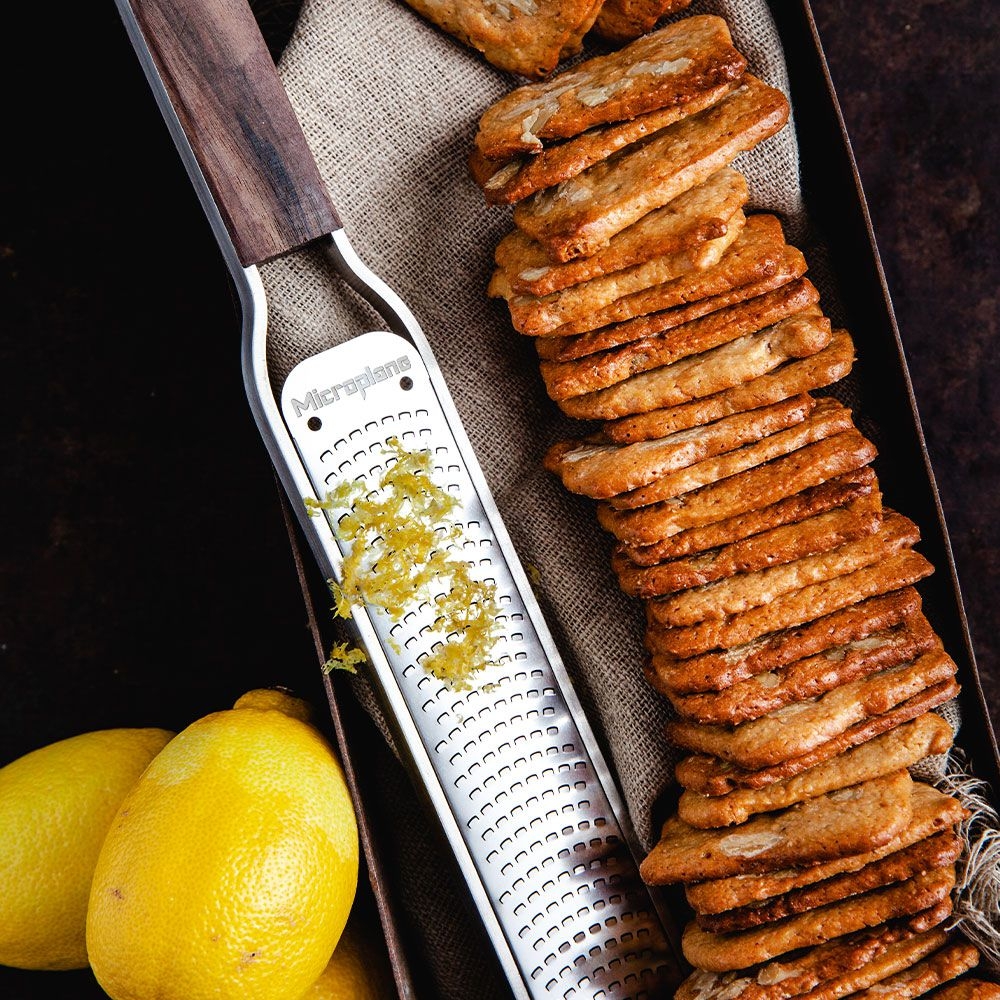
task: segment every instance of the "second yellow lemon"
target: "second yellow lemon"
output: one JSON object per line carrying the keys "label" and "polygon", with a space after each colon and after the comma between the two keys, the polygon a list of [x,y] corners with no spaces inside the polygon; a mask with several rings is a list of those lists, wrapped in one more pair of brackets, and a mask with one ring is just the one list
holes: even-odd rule
{"label": "second yellow lemon", "polygon": [[82,733],[39,748],[0,768],[0,964],[26,969],[66,970],[86,967],[85,924],[91,880],[102,842],[120,803],[151,760],[175,734],[157,728],[119,728]]}
{"label": "second yellow lemon", "polygon": [[380,927],[375,919],[365,918],[355,912],[351,916],[334,953],[322,975],[306,992],[300,1000],[389,1000],[397,995]]}
{"label": "second yellow lemon", "polygon": [[358,865],[358,838],[353,806],[338,762],[323,735],[302,718],[302,702],[281,693],[243,699],[232,709],[211,714],[187,727],[159,754],[123,802],[101,850],[92,886],[87,923],[87,947],[94,976],[113,1000],[229,1000],[297,1000],[321,974],[340,937],[356,893]]}

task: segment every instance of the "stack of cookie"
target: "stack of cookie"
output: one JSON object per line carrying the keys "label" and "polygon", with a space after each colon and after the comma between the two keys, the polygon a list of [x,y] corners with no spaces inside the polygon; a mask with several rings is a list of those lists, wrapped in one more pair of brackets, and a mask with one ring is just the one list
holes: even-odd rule
{"label": "stack of cookie", "polygon": [[[932,572],[912,520],[884,505],[873,463],[877,450],[856,425],[851,410],[824,390],[846,377],[854,362],[853,340],[824,314],[802,252],[788,244],[777,216],[748,210],[748,185],[732,161],[782,128],[789,112],[785,95],[749,74],[721,18],[687,18],[544,83],[514,90],[483,115],[469,169],[490,204],[512,204],[515,230],[497,246],[490,295],[506,300],[514,329],[535,339],[545,389],[564,414],[589,423],[579,438],[556,443],[543,460],[568,490],[595,499],[599,524],[616,539],[612,563],[623,591],[646,604],[647,679],[676,710],[666,735],[684,755],[676,768],[680,802],[640,869],[650,885],[682,884],[693,913],[681,945],[695,971],[678,994],[693,1000],[872,994],[917,997],[967,972],[980,960],[977,949],[946,930],[963,842],[955,827],[967,816],[960,802],[910,775],[914,765],[951,747],[953,728],[934,710],[957,695],[956,666],[923,613],[916,584]],[[965,978],[961,989],[996,998],[1000,989]]]}

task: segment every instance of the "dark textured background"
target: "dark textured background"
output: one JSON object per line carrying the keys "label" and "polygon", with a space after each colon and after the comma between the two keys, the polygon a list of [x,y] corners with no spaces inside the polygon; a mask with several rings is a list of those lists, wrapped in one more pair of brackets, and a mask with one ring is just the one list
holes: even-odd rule
{"label": "dark textured background", "polygon": [[[6,31],[3,63],[7,140],[0,168],[0,295],[2,299],[3,445],[0,647],[5,684],[0,731],[0,763],[54,739],[102,726],[155,725],[180,729],[198,715],[226,706],[250,685],[284,683],[321,704],[323,695],[269,466],[246,406],[240,379],[238,324],[222,263],[111,3],[50,14],[25,35]],[[1000,79],[1000,3],[888,1],[879,5],[815,0],[813,7],[859,165],[948,523],[984,686],[991,706],[1000,705],[998,555],[1000,500],[998,288],[1000,284]],[[0,995],[10,998],[99,993],[83,972],[46,978],[0,969]],[[279,1],[256,6],[275,53],[286,38],[295,4]]]}
{"label": "dark textured background", "polygon": [[1000,115],[1000,3],[889,0],[877,5],[815,0],[812,7],[855,153],[881,255],[948,526],[983,684],[995,723],[1000,716],[1000,666],[997,662],[1000,590],[1000,242],[1000,135],[994,125]]}

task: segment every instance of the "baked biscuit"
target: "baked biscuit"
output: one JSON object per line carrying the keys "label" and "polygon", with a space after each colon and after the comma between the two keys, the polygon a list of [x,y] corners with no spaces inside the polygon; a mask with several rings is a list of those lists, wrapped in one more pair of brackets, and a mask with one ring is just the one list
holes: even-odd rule
{"label": "baked biscuit", "polygon": [[681,11],[690,6],[691,0],[605,0],[593,27],[595,33],[608,41],[620,44],[639,37],[650,31],[662,17]]}
{"label": "baked biscuit", "polygon": [[954,864],[960,858],[963,848],[962,837],[947,831],[900,851],[889,855],[854,872],[818,882],[813,886],[778,897],[763,907],[755,905],[714,915],[696,915],[698,927],[715,934],[730,933],[757,927],[889,885],[898,883],[941,867]]}
{"label": "baked biscuit", "polygon": [[[736,286],[718,295],[711,295],[663,310],[570,336],[557,335],[563,328],[559,328],[550,335],[536,337],[533,344],[541,361],[561,362],[572,361],[648,339],[670,336],[675,329],[720,310],[756,299],[802,277],[807,268],[800,251],[787,245],[780,250],[775,266],[762,280]],[[651,289],[650,294],[659,296],[661,289]]]}
{"label": "baked biscuit", "polygon": [[814,947],[836,938],[898,918],[914,920],[907,915],[916,914],[948,898],[955,884],[955,870],[953,866],[934,870],[901,883],[876,890],[791,917],[773,924],[732,934],[717,935],[704,931],[692,920],[682,934],[682,950],[687,961],[696,968],[714,972],[723,972],[767,962],[798,949]]}
{"label": "baked biscuit", "polygon": [[858,932],[754,969],[723,973],[711,973],[697,969],[681,984],[675,994],[675,1000],[707,1000],[739,997],[739,1000],[787,1000],[808,995],[809,1000],[838,1000],[911,966],[946,943],[948,933],[939,927],[922,932],[914,932],[894,920],[869,931]]}
{"label": "baked biscuit", "polygon": [[789,108],[787,96],[747,73],[738,88],[712,107],[685,118],[621,150],[570,179],[516,203],[513,214],[514,225],[543,245],[554,262],[590,255],[608,244],[611,238],[653,210],[660,208],[730,163],[739,155],[780,130],[788,120]]}
{"label": "baked biscuit", "polygon": [[553,186],[574,176],[617,151],[678,121],[685,117],[714,105],[737,86],[737,82],[726,81],[693,96],[685,105],[657,109],[628,120],[595,127],[562,142],[546,146],[534,155],[526,154],[507,161],[489,160],[474,148],[467,160],[472,180],[482,189],[487,205],[513,204],[537,192]]}
{"label": "baked biscuit", "polygon": [[812,307],[758,332],[744,336],[718,347],[630,377],[607,388],[556,402],[565,415],[579,419],[606,420],[663,407],[676,405],[726,390],[774,370],[787,361],[812,355],[828,346],[832,338],[831,322],[820,314],[817,307]]}
{"label": "baked biscuit", "polygon": [[[746,513],[756,507],[772,504],[791,493],[797,494],[810,487],[868,464],[875,455],[875,447],[858,432],[852,430],[830,436],[799,448],[787,455],[753,467],[678,498],[634,511],[617,511],[607,502],[598,503],[597,516],[602,527],[630,546],[650,546],[684,530],[708,525]],[[674,655],[693,656],[697,653],[674,653],[674,649],[665,641],[661,649]]]}
{"label": "baked biscuit", "polygon": [[606,422],[602,429],[603,435],[612,442],[626,444],[663,436],[716,420],[735,412],[754,409],[777,402],[791,396],[825,387],[847,376],[850,372],[855,358],[854,345],[847,330],[835,329],[828,347],[804,359],[790,361],[771,372],[713,395],[675,406]]}
{"label": "baked biscuit", "polygon": [[[540,152],[546,140],[568,139],[598,125],[630,119],[660,108],[685,106],[692,98],[721,83],[742,78],[747,60],[734,48],[726,20],[716,15],[692,16],[647,35],[625,47],[591,59],[539,83],[526,84],[506,94],[487,109],[480,119],[474,145],[485,158],[504,161],[518,154]],[[513,21],[502,22],[509,29]],[[518,60],[529,64],[537,60]]]}
{"label": "baked biscuit", "polygon": [[748,191],[745,177],[733,168],[725,167],[662,208],[649,213],[611,239],[607,246],[591,256],[564,263],[552,263],[544,247],[516,228],[500,241],[495,252],[495,263],[506,275],[513,293],[543,296],[577,284],[639,264],[651,257],[684,254],[697,264],[703,244],[726,235],[729,221],[747,203]]}
{"label": "baked biscuit", "polygon": [[919,529],[911,520],[888,509],[876,532],[847,542],[836,548],[805,556],[784,564],[734,576],[650,600],[647,605],[647,620],[666,626],[686,626],[709,620],[723,619],[760,607],[811,585],[825,582],[874,564],[919,542]]}
{"label": "baked biscuit", "polygon": [[623,592],[630,596],[645,599],[655,598],[698,587],[737,575],[751,573],[837,548],[846,543],[874,534],[879,528],[882,518],[881,496],[874,493],[830,511],[813,516],[798,523],[772,529],[707,552],[643,567],[633,562],[619,549],[612,553],[611,564]]}
{"label": "baked biscuit", "polygon": [[[890,554],[919,542],[919,530],[911,520],[878,504],[872,513],[878,518],[870,529],[840,544],[822,548],[817,552],[787,559],[774,558],[775,564],[757,570],[727,574],[724,578],[651,598],[648,607],[648,619],[657,624],[671,626],[695,624],[710,618],[723,618],[746,611],[812,584],[828,580],[871,564]],[[814,526],[813,522],[803,522],[798,531],[799,536]],[[838,541],[835,533],[831,540]]]}
{"label": "baked biscuit", "polygon": [[866,719],[883,714],[924,691],[953,677],[957,670],[955,662],[940,648],[924,654],[913,661],[840,686],[813,700],[792,703],[756,719],[731,727],[701,724],[684,719],[672,719],[667,724],[667,734],[674,745],[697,753],[708,754],[747,770],[755,770],[775,765],[808,753]]}
{"label": "baked biscuit", "polygon": [[644,513],[665,504],[684,506],[688,499],[687,495],[788,455],[813,443],[836,436],[851,427],[849,411],[830,400],[820,400],[809,414],[800,422],[740,448],[702,461],[685,469],[665,474],[648,484],[614,496],[602,502],[602,507],[611,507],[620,517],[619,526],[630,532],[645,521]]}
{"label": "baked biscuit", "polygon": [[[807,268],[802,252],[783,242],[783,235],[770,222],[772,215],[750,215],[731,243],[725,246],[717,261],[704,268],[693,269],[674,279],[626,291],[605,304],[588,308],[586,284],[557,295],[558,299],[579,291],[577,301],[560,310],[550,308],[533,330],[538,339],[553,337],[559,343],[559,361],[570,353],[584,359],[607,350],[623,349],[637,343],[677,336],[679,328],[696,320],[703,325],[722,311],[724,323],[767,309],[780,300],[787,306],[775,319],[819,303],[819,294],[803,276]],[[537,346],[541,360],[548,361],[546,347]]]}
{"label": "baked biscuit", "polygon": [[955,979],[976,966],[980,958],[978,948],[966,942],[956,940],[906,970],[880,981],[874,986],[855,994],[856,1000],[906,1000],[923,995],[943,984]]}
{"label": "baked biscuit", "polygon": [[[525,335],[542,337],[576,335],[730,292],[735,288],[760,282],[778,271],[786,258],[795,260],[800,274],[806,269],[801,252],[788,247],[776,217],[765,214],[747,216],[741,211],[728,220],[726,235],[710,242],[717,251],[716,259],[676,275],[672,257],[655,257],[626,269],[608,274],[541,297],[514,294],[504,272],[498,269],[488,289],[490,296],[506,298],[514,328]],[[663,331],[653,327],[646,333],[621,339],[620,344],[647,338]],[[818,302],[818,294],[802,306]]]}
{"label": "baked biscuit", "polygon": [[712,424],[676,433],[660,439],[626,446],[607,445],[585,441],[561,441],[550,447],[543,457],[543,467],[559,476],[566,490],[593,498],[608,498],[647,484],[670,473],[690,466],[713,456],[726,453],[800,423],[809,415],[815,404],[811,396],[803,394],[772,406],[731,416]]}
{"label": "baked biscuit", "polygon": [[641,862],[640,875],[649,886],[693,882],[750,873],[776,871],[793,865],[808,864],[876,850],[901,833],[910,821],[913,780],[904,769],[891,775],[870,781],[854,789],[833,791],[774,814],[755,817],[739,827],[716,830],[695,829],[673,815],[662,827],[659,841]]}
{"label": "baked biscuit", "polygon": [[648,673],[650,683],[668,696],[678,715],[700,723],[734,725],[756,718],[785,705],[817,697],[841,685],[909,661],[933,649],[941,648],[940,640],[922,614],[916,614],[904,623],[797,661],[787,667],[761,673],[716,692],[692,694],[675,694],[671,689],[662,687],[651,658]]}
{"label": "baked biscuit", "polygon": [[828,344],[833,334],[827,334],[829,321],[820,315],[817,307],[818,293],[807,279],[799,279],[771,292],[679,325],[663,334],[575,360],[563,362],[540,361],[540,372],[549,397],[558,402],[571,397],[597,392],[653,369],[658,369],[689,357],[703,354],[738,339],[767,330],[775,337],[782,335],[782,321],[812,322],[822,329]]}
{"label": "baked biscuit", "polygon": [[746,770],[714,756],[693,755],[677,762],[675,776],[680,785],[707,795],[723,795],[737,788],[761,788],[778,781],[793,777],[923,714],[954,698],[960,692],[960,685],[952,679],[938,682],[882,714],[871,716],[845,730],[839,735],[817,746],[807,753],[758,770]]}
{"label": "baked biscuit", "polygon": [[750,873],[685,885],[684,890],[688,902],[695,911],[701,913],[717,913],[762,902],[844,873],[855,872],[880,859],[952,828],[967,818],[969,814],[957,798],[945,794],[924,781],[915,781],[912,788],[910,821],[902,831],[884,846],[870,852],[791,869],[761,874]]}
{"label": "baked biscuit", "polygon": [[738,789],[722,796],[706,796],[688,789],[684,790],[678,803],[678,816],[689,825],[701,828],[711,828],[741,824],[756,814],[785,808],[818,795],[867,781],[915,764],[930,754],[944,753],[951,746],[954,734],[949,723],[936,713],[928,712],[915,719],[786,780],[776,782],[759,789]]}
{"label": "baked biscuit", "polygon": [[651,544],[637,546],[621,544],[614,550],[635,566],[653,566],[670,559],[679,558],[719,548],[774,528],[796,523],[809,517],[872,495],[879,497],[876,474],[870,466],[865,466],[763,507],[700,527],[683,530]]}
{"label": "baked biscuit", "polygon": [[[579,54],[583,48],[584,38],[591,29],[599,12],[604,0],[595,0],[594,5],[588,13],[568,35],[559,56],[559,61],[569,59]],[[544,79],[550,73],[539,73],[531,78],[535,79]]]}
{"label": "baked biscuit", "polygon": [[634,525],[642,523],[654,505],[672,504],[681,508],[686,501],[679,499],[682,495],[729,478],[792,453],[814,443],[853,430],[851,411],[835,400],[827,398],[817,400],[803,420],[786,429],[713,460],[706,460],[676,475],[664,474],[650,483],[611,497],[602,507],[610,509],[617,516],[600,519],[602,524],[624,527],[631,531]]}
{"label": "baked biscuit", "polygon": [[[511,310],[512,325],[520,332],[535,336],[533,331],[520,325],[518,315],[528,317],[529,322],[547,322],[546,316],[533,307],[538,306],[558,322],[556,311],[565,307],[581,316],[588,303],[595,312],[612,306],[620,296],[630,296],[637,289],[648,292],[653,289],[672,288],[686,275],[712,268],[745,228],[745,215],[739,211],[727,222],[727,233],[722,237],[706,241],[693,248],[678,253],[651,258],[625,269],[585,281],[541,298],[521,295],[512,297],[505,275],[496,271],[488,289],[493,297],[505,297]],[[556,336],[543,330],[536,338],[535,345],[539,358],[544,361],[570,361],[604,349],[601,345],[591,348],[582,342],[592,334],[569,337]],[[665,329],[689,320],[685,317],[673,323],[673,316],[688,316],[688,306],[667,310],[670,320],[663,325]],[[721,300],[705,310],[710,311],[721,305]],[[593,331],[598,335],[604,334],[606,329]],[[620,346],[615,341],[607,346]],[[627,337],[622,343],[631,342]],[[692,312],[689,318],[697,318]]]}
{"label": "baked biscuit", "polygon": [[933,573],[934,567],[922,554],[914,550],[904,549],[878,564],[860,569],[821,583],[813,584],[793,593],[780,597],[765,607],[757,608],[719,620],[706,621],[690,626],[664,629],[651,622],[650,627],[658,630],[657,643],[672,655],[680,657],[695,656],[713,649],[737,647],[769,634],[802,625],[870,597],[913,585]]}
{"label": "baked biscuit", "polygon": [[564,53],[569,54],[591,27],[599,12],[601,3],[594,0],[534,0],[529,4],[515,0],[487,5],[459,0],[405,0],[409,6],[443,30],[482,55],[490,63],[500,69],[532,78],[543,78],[554,70]]}
{"label": "baked biscuit", "polygon": [[1000,1000],[1000,985],[980,979],[968,977],[939,987],[929,994],[930,1000]]}
{"label": "baked biscuit", "polygon": [[919,612],[921,601],[919,593],[911,586],[853,604],[803,625],[770,635],[747,644],[686,659],[671,657],[656,641],[657,632],[647,633],[647,646],[654,655],[653,665],[659,684],[676,693],[692,693],[721,690],[762,672],[779,670],[802,659],[867,638],[908,621]]}
{"label": "baked biscuit", "polygon": [[[505,273],[497,268],[488,288],[490,297],[503,297],[507,302],[512,324],[517,331],[528,336],[543,338],[554,337],[564,331],[573,333],[614,323],[619,314],[636,315],[628,310],[647,302],[654,303],[647,311],[660,308],[659,302],[666,302],[666,309],[683,301],[684,289],[697,289],[705,284],[706,276],[716,272],[721,260],[733,251],[746,227],[746,217],[742,211],[728,219],[726,235],[699,245],[695,253],[654,257],[628,268],[583,282],[542,297],[514,294]],[[538,355],[545,361],[547,351]]]}
{"label": "baked biscuit", "polygon": [[[630,267],[585,281],[542,297],[514,293],[506,273],[500,269],[495,270],[487,290],[489,297],[506,299],[513,328],[526,336],[546,338],[562,328],[562,324],[588,323],[587,316],[593,314],[595,323],[602,325],[605,311],[620,309],[619,302],[627,303],[640,294],[666,295],[672,289],[696,284],[695,277],[714,270],[720,260],[732,247],[745,228],[746,218],[741,210],[728,220],[726,233],[721,237],[704,242],[686,252],[651,257]],[[546,358],[540,350],[539,357]]]}

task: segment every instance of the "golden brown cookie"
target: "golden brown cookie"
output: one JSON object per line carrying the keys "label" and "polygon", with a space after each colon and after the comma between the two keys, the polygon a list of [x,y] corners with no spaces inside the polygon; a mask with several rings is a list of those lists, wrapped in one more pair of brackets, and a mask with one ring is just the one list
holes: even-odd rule
{"label": "golden brown cookie", "polygon": [[921,601],[919,593],[911,586],[850,605],[809,623],[777,633],[744,645],[685,659],[672,658],[657,642],[658,632],[647,632],[647,646],[654,655],[653,668],[660,683],[674,692],[691,693],[722,690],[762,672],[778,670],[802,659],[857,641],[898,626],[919,612]]}
{"label": "golden brown cookie", "polygon": [[620,549],[613,552],[611,562],[621,588],[629,596],[645,599],[659,597],[702,586],[740,574],[754,573],[769,567],[784,565],[815,554],[829,551],[877,532],[883,519],[880,493],[869,494],[864,497],[830,511],[818,514],[797,523],[772,529],[707,552],[646,566],[636,564]]}
{"label": "golden brown cookie", "polygon": [[[559,57],[560,61],[571,59],[582,51],[585,37],[591,29],[602,6],[604,0],[594,0],[594,5],[588,14],[568,36],[563,46]],[[539,79],[545,78],[540,75],[534,78]]]}
{"label": "golden brown cookie", "polygon": [[668,560],[710,551],[772,529],[797,522],[867,496],[880,496],[875,472],[869,465],[858,469],[756,510],[721,520],[702,527],[683,530],[652,544],[636,546],[621,544],[615,550],[635,566],[653,566]]}
{"label": "golden brown cookie", "polygon": [[953,677],[958,667],[941,647],[922,655],[913,661],[837,687],[816,699],[792,703],[756,719],[731,727],[701,724],[685,719],[672,719],[667,724],[667,734],[674,745],[698,753],[711,755],[748,770],[757,770],[800,757],[866,719],[883,714],[922,692]]}
{"label": "golden brown cookie", "polygon": [[721,83],[742,78],[747,60],[735,49],[725,19],[711,15],[689,17],[605,55],[595,57],[544,81],[520,86],[493,103],[481,116],[474,146],[488,159],[505,160],[519,154],[541,152],[544,140],[568,139],[598,125],[630,119],[662,107],[682,107],[696,96]]}
{"label": "golden brown cookie", "polygon": [[513,293],[544,296],[568,287],[630,267],[656,256],[683,255],[697,266],[705,243],[727,235],[729,221],[746,205],[748,191],[744,175],[727,166],[660,209],[649,213],[613,238],[606,247],[591,256],[560,264],[552,262],[544,247],[516,228],[500,241],[495,252],[495,263],[505,273]]}
{"label": "golden brown cookie", "polygon": [[599,392],[642,373],[667,366],[689,357],[703,355],[718,347],[759,332],[768,331],[772,338],[781,337],[790,322],[815,324],[828,345],[830,341],[829,323],[817,309],[818,294],[809,280],[799,279],[771,292],[680,325],[663,335],[629,343],[621,347],[565,362],[541,361],[539,367],[548,395],[558,403],[571,397]]}
{"label": "golden brown cookie", "polygon": [[928,838],[950,829],[967,818],[968,814],[959,800],[940,791],[924,781],[914,781],[911,800],[912,816],[906,828],[884,846],[874,851],[811,865],[763,874],[746,874],[685,885],[685,895],[692,908],[698,913],[717,913],[762,902],[845,873],[858,871],[867,865]]}
{"label": "golden brown cookie", "polygon": [[[590,330],[592,324],[599,326],[605,322],[603,316],[616,312],[633,301],[666,298],[682,287],[698,287],[705,273],[714,271],[722,257],[731,249],[745,228],[746,216],[741,211],[728,220],[725,236],[700,244],[697,251],[654,257],[626,269],[588,280],[542,297],[514,293],[505,272],[496,268],[487,289],[489,297],[506,299],[513,327],[519,332],[542,339],[553,337],[559,331],[580,325]],[[539,350],[539,356],[545,360],[546,353]]]}
{"label": "golden brown cookie", "polygon": [[674,288],[685,276],[713,269],[745,228],[746,216],[739,211],[728,220],[725,234],[678,253],[655,256],[626,268],[587,280],[541,297],[513,292],[507,273],[496,268],[487,289],[489,297],[506,299],[513,327],[520,333],[537,337],[537,348],[540,359],[564,360],[543,347],[549,340],[559,346],[572,340],[551,335],[548,331],[557,329],[565,316],[575,319],[585,315],[588,309],[598,317],[603,310],[614,307],[618,300],[641,292],[648,293],[651,288]]}
{"label": "golden brown cookie", "polygon": [[758,770],[746,770],[714,756],[695,755],[682,759],[674,769],[679,785],[707,795],[723,795],[738,788],[762,788],[775,782],[790,778],[870,740],[943,704],[957,696],[961,686],[952,678],[931,686],[884,713],[867,718],[804,754]]}
{"label": "golden brown cookie", "polygon": [[[761,505],[766,506],[868,464],[875,455],[875,447],[856,430],[850,430],[803,446],[790,453],[685,495],[681,501],[668,501],[635,511],[617,511],[608,503],[599,503],[597,514],[600,525],[630,547],[654,546],[675,534],[745,514]],[[696,653],[676,653],[665,640],[661,650],[676,655],[696,655]]]}
{"label": "golden brown cookie", "polygon": [[857,871],[821,881],[810,887],[777,897],[764,906],[754,905],[713,915],[696,915],[696,923],[704,930],[717,934],[730,933],[764,925],[872,890],[900,882],[956,862],[963,851],[963,839],[954,832],[945,832],[934,836],[870,864]]}
{"label": "golden brown cookie", "polygon": [[[586,362],[588,357],[607,351],[626,350],[635,344],[678,337],[680,327],[698,320],[703,326],[722,311],[721,324],[760,311],[763,321],[743,332],[758,329],[779,318],[818,303],[820,294],[802,276],[808,268],[802,252],[786,243],[773,215],[742,215],[731,218],[730,227],[741,217],[747,220],[731,239],[729,234],[715,243],[723,249],[717,260],[702,268],[692,269],[674,279],[633,288],[589,309],[585,285],[556,294],[556,299],[569,298],[569,302],[549,300],[544,313],[534,315],[534,327],[519,332],[534,332],[538,339],[553,338],[558,344],[558,361],[571,354]],[[769,321],[762,315],[777,302],[786,302],[786,308]],[[538,349],[541,360],[549,361],[544,345]]]}
{"label": "golden brown cookie", "polygon": [[812,585],[828,581],[873,564],[919,542],[919,530],[911,520],[891,510],[885,510],[884,516],[873,532],[831,548],[787,562],[650,599],[647,605],[647,620],[653,623],[670,627],[692,625],[708,620],[718,620],[749,611]]}
{"label": "golden brown cookie", "polygon": [[[854,429],[852,411],[831,396],[815,399],[815,404],[804,421],[712,462],[703,463],[686,475],[675,476],[665,475],[648,484],[609,498],[607,505],[627,519],[631,515],[641,520],[641,508],[667,503],[683,506],[686,500],[682,495],[772,461],[814,443]],[[797,316],[787,322],[798,322]]]}
{"label": "golden brown cookie", "polygon": [[1000,984],[972,977],[965,977],[957,981],[939,987],[929,994],[930,1000],[1000,1000]]}
{"label": "golden brown cookie", "polygon": [[817,697],[841,685],[912,660],[924,653],[941,647],[940,639],[922,614],[916,614],[903,623],[801,660],[774,671],[766,671],[716,692],[692,694],[677,694],[661,685],[651,659],[647,675],[652,685],[667,694],[678,715],[700,723],[734,725],[753,719],[792,703]]}
{"label": "golden brown cookie", "polygon": [[676,433],[660,439],[627,446],[609,445],[576,440],[558,442],[549,448],[543,458],[543,467],[559,477],[567,490],[593,498],[608,498],[647,484],[652,481],[716,455],[727,453],[802,422],[811,413],[815,403],[811,396],[803,394],[769,407],[734,415],[712,424]]}
{"label": "golden brown cookie", "polygon": [[846,936],[753,969],[724,973],[696,971],[677,989],[674,1000],[709,1000],[713,998],[738,997],[742,1000],[783,1000],[808,996],[810,1000],[838,1000],[911,966],[946,943],[948,936],[946,931],[938,927],[922,932],[913,931],[897,920],[888,922],[873,929]]}
{"label": "golden brown cookie", "polygon": [[700,828],[713,828],[743,823],[753,815],[785,808],[812,797],[879,777],[902,768],[909,768],[928,755],[944,753],[951,745],[954,734],[948,722],[935,712],[927,712],[915,719],[786,780],[776,782],[759,789],[738,789],[722,796],[706,796],[688,789],[684,790],[678,803],[678,815],[685,823]]}
{"label": "golden brown cookie", "polygon": [[571,48],[591,27],[599,12],[601,4],[592,0],[533,0],[529,3],[513,0],[486,5],[465,0],[405,0],[410,7],[459,41],[482,54],[487,61],[498,68],[531,78],[544,77],[555,69],[564,51]]}
{"label": "golden brown cookie", "polygon": [[677,657],[690,657],[716,649],[729,649],[740,646],[767,635],[804,624],[870,597],[913,585],[933,573],[934,567],[922,554],[910,549],[904,549],[881,562],[829,580],[807,586],[796,592],[780,597],[765,607],[757,608],[719,620],[701,622],[695,625],[667,629],[652,622],[649,627],[657,629],[656,641],[662,649]]}
{"label": "golden brown cookie", "polygon": [[847,330],[833,330],[831,341],[826,348],[804,359],[790,361],[769,373],[711,396],[675,406],[606,422],[602,429],[603,436],[614,443],[629,444],[660,437],[717,420],[734,413],[766,406],[800,393],[823,388],[847,376],[852,368],[855,356],[853,343]]}
{"label": "golden brown cookie", "polygon": [[649,520],[658,521],[660,507],[683,508],[690,498],[682,496],[756,468],[805,448],[810,445],[851,431],[853,427],[851,411],[834,399],[818,399],[808,415],[797,424],[722,456],[705,460],[678,473],[666,473],[648,484],[611,497],[600,506],[600,521],[604,527],[625,540],[648,544],[659,540],[658,536],[635,539],[636,531]]}
{"label": "golden brown cookie", "polygon": [[[676,329],[720,310],[756,299],[802,277],[806,270],[805,259],[797,249],[786,245],[780,252],[776,265],[760,280],[737,286],[723,293],[695,299],[687,303],[571,336],[557,335],[564,327],[557,328],[552,334],[534,338],[534,344],[540,361],[563,362],[577,360],[649,339],[670,337]],[[660,295],[659,290],[651,290],[650,295]]]}
{"label": "golden brown cookie", "polygon": [[696,829],[673,815],[662,827],[659,840],[641,863],[640,872],[645,883],[652,885],[693,882],[755,872],[777,871],[789,866],[814,863],[871,851],[889,842],[906,828],[911,818],[912,779],[904,769],[887,776],[867,782],[854,788],[827,793],[776,813],[756,817],[737,827],[718,830]]}
{"label": "golden brown cookie", "polygon": [[654,210],[664,206],[781,129],[788,120],[789,106],[786,95],[750,74],[745,74],[739,87],[721,101],[611,155],[576,176],[517,203],[513,213],[514,225],[544,246],[553,261],[565,261],[589,255],[608,245],[612,237]]}
{"label": "golden brown cookie", "polygon": [[828,581],[875,563],[919,541],[919,531],[915,523],[894,511],[886,510],[877,530],[836,547],[784,563],[651,599],[647,606],[647,619],[659,625],[672,626],[693,625],[709,619],[722,619],[754,609],[811,585]]}
{"label": "golden brown cookie", "polygon": [[657,109],[628,120],[595,127],[562,142],[546,145],[534,155],[525,154],[506,161],[489,160],[474,148],[467,161],[470,175],[483,192],[487,205],[513,204],[539,191],[555,185],[574,176],[617,151],[719,101],[739,84],[735,81],[726,81],[693,96],[685,105]]}
{"label": "golden brown cookie", "polygon": [[831,322],[814,306],[760,331],[726,343],[721,346],[627,378],[607,388],[556,402],[566,415],[580,419],[606,420],[663,407],[681,404],[737,386],[772,371],[790,359],[807,357],[824,349],[832,340]]}
{"label": "golden brown cookie", "polygon": [[696,968],[714,972],[723,972],[767,962],[798,949],[812,947],[853,932],[922,911],[948,898],[955,884],[955,872],[952,866],[934,870],[901,883],[876,890],[791,917],[773,924],[731,934],[717,935],[704,931],[692,920],[682,934],[682,949],[686,959]]}
{"label": "golden brown cookie", "polygon": [[[728,220],[726,235],[710,242],[716,258],[704,260],[704,266],[677,273],[673,257],[658,257],[541,297],[514,293],[502,269],[495,272],[488,291],[491,296],[506,298],[514,328],[525,335],[543,337],[574,336],[720,295],[765,280],[783,268],[803,273],[806,267],[801,252],[787,246],[778,218],[769,214],[745,215],[741,212]],[[667,329],[653,326],[646,333],[617,338],[620,344],[647,339]],[[802,307],[819,301],[817,292]],[[598,353],[588,349],[585,354]]]}
{"label": "golden brown cookie", "polygon": [[955,979],[979,964],[980,956],[978,949],[967,942],[956,940],[908,969],[880,981],[875,985],[855,994],[856,1000],[906,1000],[923,995],[943,984]]}
{"label": "golden brown cookie", "polygon": [[594,33],[611,42],[621,44],[637,38],[649,32],[663,16],[685,10],[690,4],[692,0],[606,0],[592,28]]}

